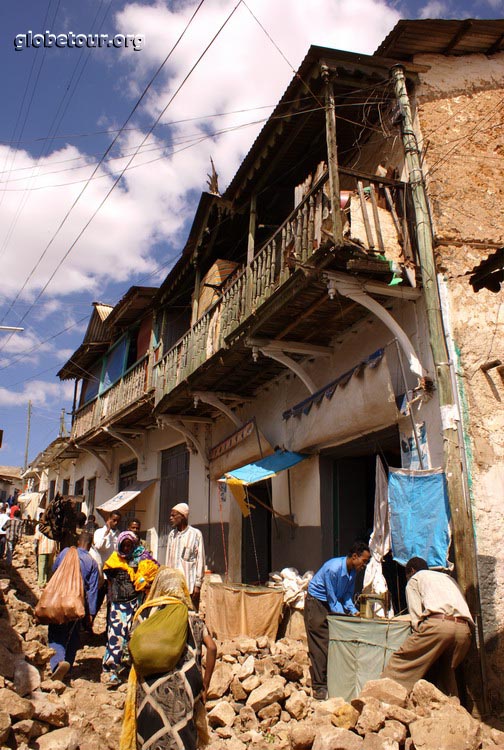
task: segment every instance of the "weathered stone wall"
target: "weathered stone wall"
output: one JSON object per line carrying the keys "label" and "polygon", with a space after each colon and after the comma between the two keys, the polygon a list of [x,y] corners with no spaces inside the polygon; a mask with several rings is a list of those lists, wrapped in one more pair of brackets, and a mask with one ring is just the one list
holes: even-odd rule
{"label": "weathered stone wall", "polygon": [[493,359],[504,359],[504,310],[502,292],[495,294],[485,289],[475,293],[470,285],[468,273],[500,245],[504,244],[504,190],[503,169],[504,143],[504,110],[502,103],[504,80],[504,54],[488,58],[482,55],[459,58],[422,56],[417,60],[431,65],[431,70],[423,76],[418,93],[418,118],[425,156],[424,164],[435,232],[438,271],[444,275],[449,299],[451,332],[459,355],[458,370],[467,439],[468,465],[477,538],[479,570],[491,700],[503,703],[504,693],[501,676],[504,668],[504,599],[501,594],[504,584],[504,381],[496,369],[483,373],[481,365]]}

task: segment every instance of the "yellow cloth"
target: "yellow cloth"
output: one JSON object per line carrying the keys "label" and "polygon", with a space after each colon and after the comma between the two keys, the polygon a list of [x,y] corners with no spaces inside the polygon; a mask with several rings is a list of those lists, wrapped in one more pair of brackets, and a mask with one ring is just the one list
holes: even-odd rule
{"label": "yellow cloth", "polygon": [[137,676],[134,667],[132,666],[129,673],[125,703],[122,728],[120,738],[119,750],[137,750],[137,732],[136,709]]}
{"label": "yellow cloth", "polygon": [[250,507],[246,499],[246,494],[243,483],[239,480],[228,476],[226,478],[226,483],[229,487],[232,494],[239,506],[243,516],[246,517],[250,516]]}
{"label": "yellow cloth", "polygon": [[159,570],[159,565],[154,561],[150,559],[146,559],[140,561],[136,570],[135,577],[133,581],[136,591],[143,591],[151,586]]}
{"label": "yellow cloth", "polygon": [[154,561],[150,559],[141,560],[137,568],[133,568],[127,561],[116,552],[113,552],[104,564],[103,568],[104,572],[108,569],[121,569],[127,571],[131,581],[137,591],[143,591],[147,589],[155,579],[156,575],[160,569],[159,565]]}
{"label": "yellow cloth", "polygon": [[127,562],[124,558],[122,558],[115,550],[109,557],[106,561],[103,566],[103,571],[106,571],[108,569],[121,569],[127,571],[129,575],[132,582],[134,582],[135,571]]}

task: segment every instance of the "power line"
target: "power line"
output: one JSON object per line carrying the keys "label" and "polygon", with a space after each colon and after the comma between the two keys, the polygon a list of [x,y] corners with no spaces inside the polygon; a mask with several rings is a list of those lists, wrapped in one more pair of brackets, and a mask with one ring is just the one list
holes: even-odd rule
{"label": "power line", "polygon": [[[10,311],[33,275],[68,219],[73,210],[89,185],[92,179],[107,156],[110,152],[122,133],[122,128],[112,140],[84,186],[68,210],[20,289],[11,304],[6,314]],[[152,86],[155,80],[182,39],[205,0],[200,1],[185,27],[175,43],[149,81],[125,121],[123,127],[129,123],[138,108]],[[36,298],[35,302],[40,298],[57,271],[100,209],[121,178],[121,174],[94,213],[79,234],[59,263],[50,278]],[[22,321],[28,315],[32,308],[31,306],[24,315]],[[154,128],[149,131],[147,138]],[[0,323],[6,318],[5,314]]]}
{"label": "power line", "polygon": [[[48,140],[45,144],[35,166],[32,168],[35,170],[44,156],[47,152],[52,142],[51,138],[57,131],[66,112],[76,90],[76,86],[69,94],[70,87],[81,62],[81,57],[79,56],[75,65],[71,76],[59,103],[57,110],[52,119],[48,134]],[[24,198],[22,197],[15,215],[12,220],[4,240],[3,246],[0,250],[0,257],[2,256],[10,241],[17,223],[29,199],[29,187],[27,187]],[[90,50],[88,50],[78,78],[77,83],[79,82],[90,57]],[[97,20],[100,10],[103,5],[104,0],[101,0],[99,8],[93,20],[90,30],[92,31]],[[109,4],[102,22],[103,23],[109,11],[112,0],[109,0]],[[58,121],[58,116],[64,104],[64,108]],[[36,177],[32,174],[31,181]],[[56,15],[56,13],[53,19],[53,25]]]}

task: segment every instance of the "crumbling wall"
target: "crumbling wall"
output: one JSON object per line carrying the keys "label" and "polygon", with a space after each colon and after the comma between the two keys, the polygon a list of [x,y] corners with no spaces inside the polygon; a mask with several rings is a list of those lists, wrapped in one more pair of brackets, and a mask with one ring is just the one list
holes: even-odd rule
{"label": "crumbling wall", "polygon": [[422,75],[422,84],[418,90],[417,113],[425,156],[424,166],[435,234],[437,268],[444,276],[449,298],[451,330],[458,355],[458,370],[465,422],[474,518],[476,528],[481,595],[489,674],[490,697],[497,703],[504,703],[504,692],[501,676],[504,665],[504,600],[501,594],[504,582],[504,381],[495,368],[486,372],[480,367],[495,359],[504,360],[504,309],[501,292],[496,294],[484,289],[475,294],[469,282],[469,272],[504,242],[504,183],[503,176],[504,136],[504,108],[502,104],[504,77],[504,54],[488,58],[481,54],[460,58],[423,55],[417,61],[431,65],[429,73]]}

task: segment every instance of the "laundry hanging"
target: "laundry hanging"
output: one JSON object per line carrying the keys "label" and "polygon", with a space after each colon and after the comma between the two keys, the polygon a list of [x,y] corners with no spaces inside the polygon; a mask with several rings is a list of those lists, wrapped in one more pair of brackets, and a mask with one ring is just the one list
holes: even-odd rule
{"label": "laundry hanging", "polygon": [[390,468],[389,473],[389,483],[388,494],[393,558],[404,566],[411,557],[417,556],[425,559],[429,567],[449,568],[448,555],[450,543],[450,515],[445,473],[440,469],[418,470],[398,469]]}

